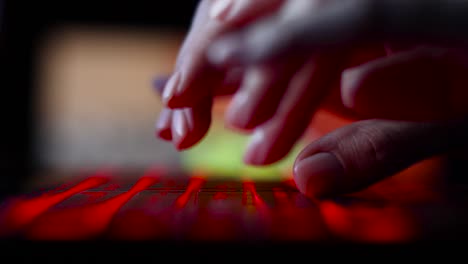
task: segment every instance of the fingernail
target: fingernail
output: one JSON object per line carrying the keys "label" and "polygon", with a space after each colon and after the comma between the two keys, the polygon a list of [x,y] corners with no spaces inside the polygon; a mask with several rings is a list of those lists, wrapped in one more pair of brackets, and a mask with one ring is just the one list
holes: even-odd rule
{"label": "fingernail", "polygon": [[159,137],[165,140],[171,140],[172,138],[171,131],[172,111],[169,109],[164,108],[161,112],[159,116],[159,118],[156,124],[156,130],[158,137]]}
{"label": "fingernail", "polygon": [[185,137],[187,133],[187,125],[183,111],[184,110],[176,110],[173,112],[172,129],[172,134],[173,142],[176,146],[178,148]]}
{"label": "fingernail", "polygon": [[179,72],[175,72],[169,80],[166,85],[163,92],[162,99],[164,104],[167,105],[170,99],[172,98],[176,91],[179,84],[180,77],[180,73]]}
{"label": "fingernail", "polygon": [[356,94],[358,90],[361,86],[360,83],[362,82],[362,78],[361,77],[362,71],[352,69],[348,69],[343,72],[341,78],[341,83],[340,83],[342,94],[342,99],[344,106],[348,107],[349,108],[354,108],[355,106],[355,102]]}
{"label": "fingernail", "polygon": [[216,0],[214,4],[212,6],[209,13],[211,18],[214,19],[219,20],[223,20],[227,15],[229,11],[233,4],[233,0]]}
{"label": "fingernail", "polygon": [[245,156],[244,157],[244,161],[246,164],[255,165],[262,165],[265,163],[267,156],[264,149],[265,149],[264,144],[265,133],[263,129],[257,129],[253,134],[248,144]]}
{"label": "fingernail", "polygon": [[299,161],[294,167],[294,178],[299,190],[307,196],[315,198],[322,198],[327,196],[336,194],[341,192],[344,185],[344,170],[339,160],[332,153],[319,153]]}
{"label": "fingernail", "polygon": [[182,110],[185,116],[185,120],[187,125],[188,130],[190,130],[190,131],[194,129],[194,118],[193,109],[189,108],[185,108]]}
{"label": "fingernail", "polygon": [[166,76],[162,77],[157,77],[153,82],[153,87],[157,94],[161,96],[163,94],[164,88],[166,85],[168,81],[168,77]]}
{"label": "fingernail", "polygon": [[225,119],[228,124],[233,127],[242,129],[247,127],[249,121],[249,117],[246,115],[244,110],[246,105],[248,101],[248,94],[245,92],[241,91],[235,95],[226,111]]}

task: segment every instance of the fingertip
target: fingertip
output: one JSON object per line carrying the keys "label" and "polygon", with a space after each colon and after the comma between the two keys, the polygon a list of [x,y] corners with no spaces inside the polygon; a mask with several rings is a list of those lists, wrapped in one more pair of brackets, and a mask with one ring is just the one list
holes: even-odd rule
{"label": "fingertip", "polygon": [[241,130],[246,128],[248,124],[250,118],[249,114],[245,112],[245,107],[247,104],[249,99],[249,95],[245,92],[241,91],[235,94],[230,103],[225,113],[224,119],[225,119],[227,125],[232,128]]}
{"label": "fingertip", "polygon": [[174,146],[178,149],[179,149],[181,144],[186,136],[188,132],[187,121],[186,123],[185,116],[182,110],[175,110],[173,114],[172,124],[171,128],[172,134],[172,139]]}
{"label": "fingertip", "polygon": [[276,147],[277,141],[273,140],[270,134],[263,128],[258,128],[254,130],[254,131],[248,144],[243,158],[243,162],[248,165],[257,166],[265,166],[270,165],[282,159],[287,153],[287,151],[283,151],[283,149],[279,149]]}
{"label": "fingertip", "polygon": [[166,141],[171,141],[172,139],[172,133],[170,129],[161,130],[157,129],[156,128],[155,136]]}
{"label": "fingertip", "polygon": [[173,111],[178,113],[177,114],[174,119],[172,124],[173,136],[173,144],[175,148],[179,151],[183,151],[188,149],[194,146],[201,141],[201,140],[207,133],[209,129],[211,122],[211,102],[203,102],[200,104],[193,108],[187,108],[175,110]]}
{"label": "fingertip", "polygon": [[296,184],[300,192],[309,197],[318,198],[322,198],[334,195],[341,192],[344,175],[344,170],[342,165],[338,159],[331,153],[318,153],[297,161],[293,169],[294,173],[293,173]]}
{"label": "fingertip", "polygon": [[278,110],[279,106],[284,99],[284,95],[290,80],[290,73],[289,68],[297,68],[288,64],[279,66],[275,65],[271,65],[248,67],[245,71],[241,86],[238,91],[233,97],[225,114],[225,120],[231,127],[235,127],[242,130],[250,130],[262,125],[274,117]]}
{"label": "fingertip", "polygon": [[341,99],[344,106],[350,109],[354,109],[356,102],[355,98],[358,90],[362,81],[362,76],[363,74],[361,70],[357,69],[348,69],[342,72],[340,87],[341,93]]}
{"label": "fingertip", "polygon": [[156,129],[156,136],[164,140],[168,140],[168,141],[172,140],[172,133],[171,129],[172,117],[172,110],[164,108],[161,112],[157,121],[155,129]]}
{"label": "fingertip", "polygon": [[264,140],[265,142],[265,131],[262,129],[258,129],[256,130],[255,130],[250,139],[245,152],[243,159],[244,163],[255,166],[263,165],[265,162],[267,157],[265,151],[264,152],[265,145]]}

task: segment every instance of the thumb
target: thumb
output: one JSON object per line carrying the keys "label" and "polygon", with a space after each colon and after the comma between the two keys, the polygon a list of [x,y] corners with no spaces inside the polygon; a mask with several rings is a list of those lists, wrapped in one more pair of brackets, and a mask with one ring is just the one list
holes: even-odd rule
{"label": "thumb", "polygon": [[468,128],[468,121],[454,121],[442,123],[425,123],[401,122],[378,120],[367,120],[354,123],[336,130],[306,147],[297,158],[294,167],[294,177],[297,186],[300,191],[310,197],[321,198],[358,191],[398,172],[421,160],[458,148],[466,146],[468,142],[465,138]]}

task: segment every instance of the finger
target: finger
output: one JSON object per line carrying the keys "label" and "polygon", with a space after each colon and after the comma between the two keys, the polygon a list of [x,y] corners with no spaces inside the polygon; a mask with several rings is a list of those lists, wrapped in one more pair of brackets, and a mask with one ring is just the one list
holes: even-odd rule
{"label": "finger", "polygon": [[[328,96],[324,100],[321,105],[321,108],[343,118],[351,120],[358,120],[364,118],[353,110],[347,107],[343,104],[342,99],[340,88],[341,78],[337,78]],[[383,44],[377,45],[365,45],[354,48],[348,55],[348,59],[345,61],[345,65],[342,69],[347,69],[357,67],[370,61],[378,59],[387,56],[386,50]]]}
{"label": "finger", "polygon": [[446,49],[422,48],[421,49],[397,53],[389,57],[379,59],[345,71],[342,76],[341,87],[341,94],[344,105],[352,109],[364,117],[371,118],[382,118],[402,120],[427,121],[466,116],[468,112],[468,107],[465,102],[468,98],[468,92],[465,88],[468,83],[468,78],[465,73],[468,67],[453,60],[453,55]]}
{"label": "finger", "polygon": [[[167,108],[163,107],[160,113],[155,127],[156,131],[156,136],[162,139],[168,141],[172,141],[171,123],[172,125],[172,110]],[[169,78],[168,76],[158,76],[153,82],[153,87],[155,92],[160,96],[162,95],[165,86]]]}
{"label": "finger", "polygon": [[[204,137],[210,125],[212,104],[209,100],[208,102],[203,102],[193,108],[177,109],[171,109],[164,107],[162,109],[156,125],[156,135],[162,139],[173,142],[177,149],[181,150],[186,149],[191,147]],[[162,93],[168,78],[164,76],[161,76],[154,81],[155,90],[158,94]],[[232,86],[235,82],[234,79],[230,80]]]}
{"label": "finger", "polygon": [[217,87],[214,92],[215,96],[221,96],[230,95],[234,94],[238,90],[241,85],[245,70],[242,68],[234,68],[232,69],[228,69],[226,72],[222,85]]}
{"label": "finger", "polygon": [[232,128],[239,129],[251,129],[263,123],[272,117],[275,113],[288,85],[291,77],[302,64],[297,61],[290,61],[292,62],[253,66],[247,69],[241,86],[239,90],[234,96],[226,112],[226,124]]}
{"label": "finger", "polygon": [[201,140],[205,136],[209,129],[211,123],[211,119],[212,99],[203,101],[195,107],[191,108],[174,109],[173,112],[171,128],[173,144],[177,150],[185,150],[193,146]]}
{"label": "finger", "polygon": [[298,6],[284,17],[273,16],[266,18],[243,29],[224,36],[211,45],[208,51],[210,62],[219,65],[257,63],[270,60],[294,52],[302,54],[324,48],[342,47],[362,43],[387,40],[407,42],[432,42],[466,46],[468,42],[468,34],[465,29],[468,25],[466,14],[468,10],[468,2],[455,0],[444,1],[440,0],[419,0],[415,1],[397,0],[384,0],[380,1],[366,0],[329,1],[319,7],[306,0],[292,0],[291,4]]}
{"label": "finger", "polygon": [[165,88],[162,96],[163,102],[168,108],[181,108],[194,106],[203,98],[212,94],[215,87],[222,82],[224,73],[208,64],[203,54],[207,44],[212,38],[226,29],[223,23],[218,23],[210,18],[208,14],[213,1],[205,0],[200,2],[198,7],[188,34],[184,41],[177,58],[175,68]]}
{"label": "finger", "polygon": [[322,198],[359,191],[375,183],[400,171],[421,160],[455,149],[467,146],[466,134],[468,130],[468,124],[467,120],[442,123],[421,123],[397,121],[387,121],[374,119],[359,122],[343,127],[323,137],[305,148],[297,158],[294,167],[294,178],[299,190],[308,196]]}
{"label": "finger", "polygon": [[156,124],[156,135],[160,138],[164,140],[171,141],[172,139],[172,134],[171,130],[172,120],[173,110],[167,108],[163,108],[160,113],[159,117]]}
{"label": "finger", "polygon": [[[213,90],[222,84],[225,72],[208,62],[205,55],[207,47],[212,40],[221,34],[226,32],[234,27],[239,27],[241,22],[246,24],[247,20],[241,10],[236,11],[236,20],[221,22],[217,19],[210,18],[210,10],[215,9],[212,13],[220,12],[219,9],[225,8],[229,9],[225,1],[206,0],[201,2],[198,8],[188,35],[184,43],[178,56],[175,69],[164,91],[163,98],[165,105],[171,108],[180,108],[193,106],[206,97],[214,94]],[[246,16],[253,16],[255,11],[258,16],[270,10],[266,8],[260,9],[256,8],[252,9],[247,8]],[[253,6],[258,1],[240,1],[245,5],[248,3]],[[272,7],[277,5],[278,0],[269,2]],[[267,1],[261,1],[263,7],[267,6]],[[228,1],[234,4],[239,1]]]}
{"label": "finger", "polygon": [[[231,95],[238,90],[241,84],[241,80],[243,79],[244,71],[242,68],[233,68],[226,71],[225,77],[221,85],[217,87],[214,92],[216,96]],[[163,75],[156,77],[153,81],[153,86],[154,92],[160,96],[162,96],[165,87],[167,83],[170,78],[170,75]]]}
{"label": "finger", "polygon": [[[382,57],[386,54],[382,45],[377,46],[365,46],[355,49],[347,62],[345,67],[357,66],[374,59]],[[230,95],[237,91],[240,85],[245,72],[241,67],[230,69],[227,73],[222,86],[216,89],[216,96]],[[336,82],[336,88],[333,89],[322,106],[326,109],[345,117],[352,119],[358,119],[355,113],[344,107],[341,101],[341,97],[339,87],[339,82]],[[256,116],[256,120],[252,120],[251,124],[243,125],[238,125],[243,122],[236,122],[232,116],[238,118],[253,115],[246,112],[235,114],[236,111],[230,107],[226,114],[226,120],[228,125],[234,128],[243,129],[250,129],[260,124],[274,114],[274,110],[267,114],[264,113]],[[161,94],[169,76],[161,76],[155,79],[154,84],[157,93]],[[283,90],[288,84],[278,82],[272,80],[270,83]],[[261,70],[255,71],[251,71],[251,77],[247,76],[246,79],[258,79],[258,75],[254,72],[265,72]],[[274,100],[269,99],[269,103],[270,107],[276,109],[278,102]],[[280,75],[282,71],[277,71],[270,74],[274,76]],[[267,109],[260,103],[257,109]],[[171,141],[170,128],[166,134]],[[241,110],[249,109],[249,106],[243,106]],[[262,100],[269,96],[258,96]],[[251,89],[258,90],[255,84]],[[264,70],[271,73],[274,69]],[[246,81],[244,85],[252,82]],[[276,90],[274,89],[268,89],[267,91]],[[250,113],[255,112],[255,110],[251,110]],[[241,97],[238,94],[235,98]],[[160,120],[165,121],[161,116]],[[235,99],[233,101],[239,101],[239,99]],[[294,68],[290,67],[290,71]]]}
{"label": "finger", "polygon": [[260,127],[256,128],[247,148],[244,158],[245,163],[253,165],[267,165],[275,162],[281,159],[289,152],[296,142],[302,135],[308,126],[313,114],[328,93],[332,82],[336,79],[340,72],[339,55],[323,54],[309,60],[292,79],[281,103],[273,118],[268,121]]}

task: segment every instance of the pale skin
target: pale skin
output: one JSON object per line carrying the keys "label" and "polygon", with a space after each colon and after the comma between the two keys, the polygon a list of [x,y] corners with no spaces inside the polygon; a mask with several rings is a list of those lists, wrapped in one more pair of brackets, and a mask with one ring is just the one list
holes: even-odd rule
{"label": "pale skin", "polygon": [[[321,107],[355,119],[354,123],[334,131],[307,146],[295,160],[294,177],[299,190],[310,197],[324,197],[352,192],[362,189],[428,157],[466,148],[468,131],[468,73],[468,36],[456,27],[468,24],[458,10],[468,10],[468,2],[456,0],[442,1],[413,1],[414,5],[397,5],[398,1],[380,1],[381,5],[374,5],[372,0],[348,0],[344,1],[324,0],[202,0],[196,12],[191,29],[179,53],[175,69],[169,80],[159,84],[165,106],[157,125],[158,135],[163,139],[172,141],[178,150],[190,148],[204,137],[210,125],[212,104],[217,95],[232,94],[233,99],[225,115],[225,123],[233,129],[253,133],[244,157],[245,163],[258,166],[270,164],[282,159],[303,134],[315,112]],[[422,19],[410,25],[400,10],[423,10],[429,13],[440,8],[442,4],[448,14],[438,13],[433,31],[427,30]],[[414,14],[427,17],[419,12],[406,14],[414,19]]]}

